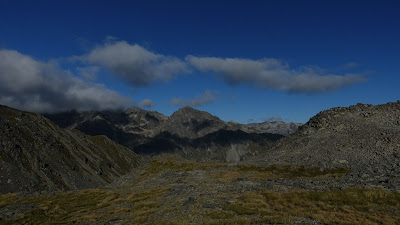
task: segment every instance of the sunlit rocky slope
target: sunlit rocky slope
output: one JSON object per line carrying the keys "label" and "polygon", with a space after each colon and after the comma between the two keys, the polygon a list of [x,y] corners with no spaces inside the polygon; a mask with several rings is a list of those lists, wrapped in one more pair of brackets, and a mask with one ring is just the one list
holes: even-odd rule
{"label": "sunlit rocky slope", "polygon": [[324,168],[329,167],[348,167],[354,172],[347,179],[352,182],[360,182],[363,184],[395,189],[400,187],[400,101],[379,105],[373,105],[359,104],[348,107],[338,107],[323,111],[313,117],[295,133],[278,141],[274,148],[270,149],[266,155],[257,159],[257,163],[272,164],[291,164],[314,165]]}

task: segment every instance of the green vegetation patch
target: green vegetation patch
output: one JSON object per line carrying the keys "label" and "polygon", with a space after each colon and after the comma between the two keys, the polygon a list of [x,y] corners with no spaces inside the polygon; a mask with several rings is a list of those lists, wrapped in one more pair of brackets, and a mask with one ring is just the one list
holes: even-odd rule
{"label": "green vegetation patch", "polygon": [[166,188],[152,189],[144,191],[138,191],[128,188],[115,190],[107,189],[91,189],[74,192],[64,192],[37,197],[21,198],[14,194],[0,195],[0,207],[11,207],[15,205],[27,203],[32,203],[37,206],[30,210],[23,212],[18,216],[13,218],[2,220],[1,224],[69,224],[78,223],[76,224],[98,223],[101,221],[116,221],[122,219],[137,224],[149,220],[160,204],[157,198],[165,194],[170,189]]}
{"label": "green vegetation patch", "polygon": [[400,193],[391,192],[382,190],[354,189],[347,190],[321,191],[297,191],[280,193],[269,191],[265,191],[254,193],[247,193],[240,196],[236,199],[235,203],[225,206],[224,209],[231,211],[239,216],[246,215],[256,215],[260,218],[277,217],[287,220],[300,217],[307,218],[329,224],[400,224]]}
{"label": "green vegetation patch", "polygon": [[340,177],[345,175],[351,172],[350,168],[345,168],[341,167],[337,168],[331,168],[321,169],[318,167],[306,167],[301,165],[299,166],[290,165],[280,166],[274,165],[266,167],[250,165],[242,164],[237,166],[239,172],[246,173],[247,177],[254,180],[266,179],[283,178],[293,179],[294,178],[308,178],[317,179],[323,177]]}

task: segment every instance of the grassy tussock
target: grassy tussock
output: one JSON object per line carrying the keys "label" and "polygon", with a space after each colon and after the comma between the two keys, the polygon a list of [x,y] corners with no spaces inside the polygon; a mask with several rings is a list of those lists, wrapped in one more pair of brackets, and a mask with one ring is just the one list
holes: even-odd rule
{"label": "grassy tussock", "polygon": [[282,178],[292,179],[295,178],[318,179],[331,178],[337,178],[345,175],[351,171],[350,169],[341,167],[337,168],[331,168],[321,169],[318,167],[309,167],[288,165],[284,166],[278,166],[274,165],[266,167],[256,166],[243,164],[237,166],[239,172],[243,173],[251,180],[273,179]]}
{"label": "grassy tussock", "polygon": [[186,171],[201,170],[205,170],[216,169],[224,166],[226,164],[220,163],[201,163],[189,160],[185,160],[171,155],[165,155],[157,157],[148,164],[145,169],[142,175],[144,177],[152,176],[153,175],[170,170],[177,171]]}
{"label": "grassy tussock", "polygon": [[29,198],[19,198],[14,194],[4,195],[0,196],[0,207],[20,205],[26,203],[34,203],[36,208],[26,211],[18,218],[11,220],[4,220],[0,222],[3,224],[68,224],[76,223],[80,224],[95,223],[99,221],[116,221],[123,219],[130,221],[136,225],[144,221],[148,221],[156,210],[160,205],[158,198],[166,193],[170,189],[166,188],[161,188],[144,191],[134,191],[130,189],[120,189],[116,190],[100,189],[91,189],[74,192],[58,193],[60,194]]}
{"label": "grassy tussock", "polygon": [[188,160],[178,159],[174,156],[165,155],[162,157],[158,157],[149,163],[142,174],[142,179],[168,170],[179,171],[208,170],[209,176],[211,180],[222,182],[231,182],[239,178],[243,178],[254,181],[283,178],[290,179],[298,178],[313,179],[317,180],[326,179],[339,178],[351,172],[350,169],[341,167],[337,168],[327,168],[322,170],[318,167],[309,167],[288,165],[284,166],[280,166],[274,165],[265,167],[246,164],[240,164],[235,166],[224,163],[201,163]]}
{"label": "grassy tussock", "polygon": [[[291,224],[295,223],[305,224],[317,221],[327,224],[400,224],[400,193],[378,190],[356,189],[321,191],[310,191],[300,190],[280,193],[266,190],[242,193],[216,193],[212,195],[197,195],[195,204],[187,206],[182,205],[188,196],[166,194],[173,187],[173,183],[168,187],[148,189],[139,189],[139,185],[131,185],[121,186],[111,189],[92,189],[73,192],[62,192],[50,195],[28,198],[21,198],[16,194],[0,195],[0,208],[14,208],[19,205],[30,203],[36,206],[16,213],[20,215],[10,220],[2,220],[0,224],[111,224],[115,223],[126,224],[251,224]],[[204,182],[208,185],[224,182],[232,182],[239,178],[254,180],[282,178],[291,179],[330,179],[342,176],[350,171],[345,168],[338,168],[321,170],[315,167],[308,168],[300,166],[280,166],[261,167],[249,165],[230,165],[222,163],[201,163],[187,160],[177,159],[172,156],[163,156],[155,159],[144,168],[139,180],[153,179],[155,175],[168,171],[182,171],[205,170]],[[215,205],[211,208],[203,207],[205,203],[210,201]]]}
{"label": "grassy tussock", "polygon": [[350,189],[349,190],[327,191],[298,191],[282,193],[278,193],[269,191],[264,191],[256,193],[247,193],[237,198],[235,203],[224,207],[225,210],[231,211],[238,215],[256,215],[261,218],[279,217],[283,220],[289,220],[295,217],[311,218],[327,224],[400,224],[400,193],[396,193],[382,190]]}
{"label": "grassy tussock", "polygon": [[[400,224],[400,193],[391,192],[383,190],[350,189],[346,190],[324,191],[295,191],[279,193],[266,190],[257,192],[248,192],[243,194],[233,193],[230,203],[219,202],[217,207],[213,209],[196,208],[191,214],[200,218],[202,224],[294,224],[300,217],[310,221],[314,220],[327,224]],[[31,202],[37,207],[20,213],[20,216],[11,220],[2,220],[1,224],[81,224],[112,223],[131,224],[198,224],[200,223],[189,220],[182,207],[172,209],[165,203],[165,194],[171,189],[165,188],[137,191],[128,186],[115,189],[93,189],[76,192],[69,192],[30,198],[21,198],[14,194],[0,195],[0,207],[13,207]],[[167,217],[161,215],[176,212]]]}

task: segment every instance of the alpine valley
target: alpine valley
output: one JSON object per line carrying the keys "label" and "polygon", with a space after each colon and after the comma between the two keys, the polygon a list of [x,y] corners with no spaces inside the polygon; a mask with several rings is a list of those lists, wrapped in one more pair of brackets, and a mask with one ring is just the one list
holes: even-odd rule
{"label": "alpine valley", "polygon": [[169,116],[135,107],[125,110],[103,111],[69,111],[43,115],[0,106],[0,224],[400,224],[400,101],[379,105],[358,104],[348,107],[337,107],[320,112],[305,124],[287,123],[280,121],[246,124],[226,122],[206,112],[189,107],[182,108]]}

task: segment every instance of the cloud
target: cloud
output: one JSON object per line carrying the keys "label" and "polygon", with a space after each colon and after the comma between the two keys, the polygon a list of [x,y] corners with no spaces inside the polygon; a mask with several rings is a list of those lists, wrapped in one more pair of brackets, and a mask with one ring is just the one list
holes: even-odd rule
{"label": "cloud", "polygon": [[254,60],[238,58],[228,58],[206,57],[187,56],[186,61],[191,65],[197,69],[204,72],[210,71],[215,73],[223,78],[225,82],[232,85],[244,83],[256,87],[270,89],[280,90],[292,93],[313,93],[331,91],[347,86],[366,81],[363,76],[356,74],[349,74],[341,75],[325,73],[322,70],[309,67],[304,67],[297,69],[292,69],[287,65],[276,59],[268,59]]}
{"label": "cloud", "polygon": [[142,100],[139,104],[140,107],[145,107],[150,108],[154,107],[154,104],[152,100],[150,99],[146,99]]}
{"label": "cloud", "polygon": [[199,95],[198,95],[194,98],[193,99],[185,100],[182,98],[175,98],[171,99],[170,103],[173,105],[182,107],[183,106],[194,106],[192,107],[200,106],[211,103],[216,101],[217,97],[216,98],[217,93],[216,91],[206,90],[203,94]]}
{"label": "cloud", "polygon": [[136,44],[132,45],[124,41],[117,41],[119,42],[109,43],[95,48],[86,55],[78,58],[84,61],[95,64],[99,64],[107,68],[120,78],[133,86],[147,86],[158,81],[168,81],[182,73],[189,71],[186,63],[176,57],[163,55],[154,53]]}
{"label": "cloud", "polygon": [[52,112],[73,109],[90,110],[88,109],[99,110],[121,108],[131,104],[130,100],[107,88],[100,84],[89,82],[73,76],[69,73],[62,70],[55,64],[38,61],[27,55],[25,55],[13,50],[0,50],[0,103],[12,107],[24,110],[38,112]]}
{"label": "cloud", "polygon": [[266,122],[280,121],[284,121],[283,120],[280,116],[273,115],[275,116],[272,116],[264,120]]}
{"label": "cloud", "polygon": [[88,80],[92,80],[93,81],[97,79],[97,75],[100,69],[99,67],[95,66],[89,66],[87,67],[77,67],[77,70],[80,76],[81,76]]}

